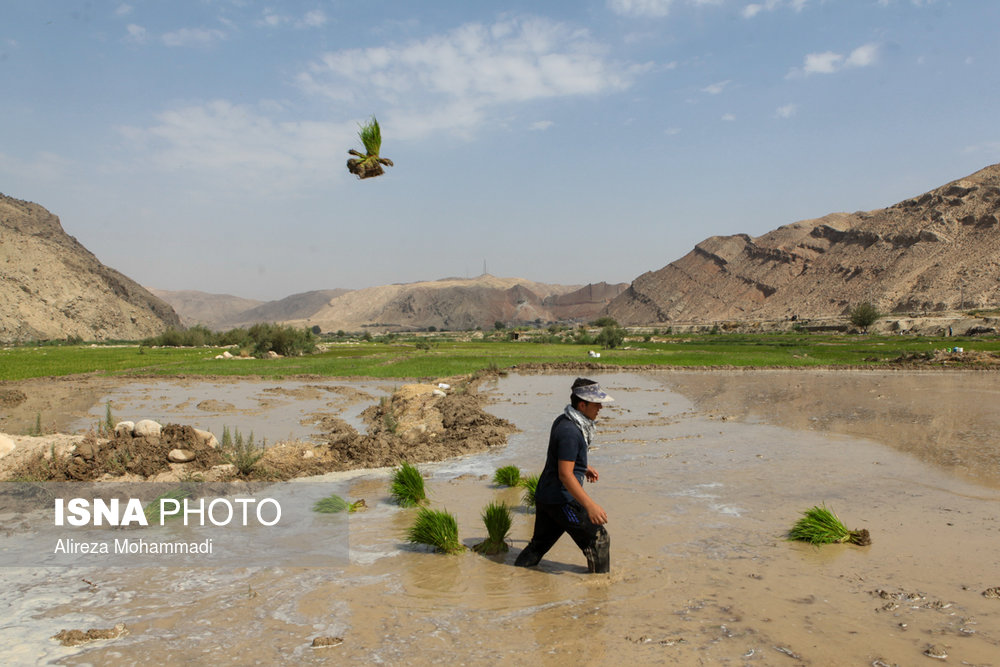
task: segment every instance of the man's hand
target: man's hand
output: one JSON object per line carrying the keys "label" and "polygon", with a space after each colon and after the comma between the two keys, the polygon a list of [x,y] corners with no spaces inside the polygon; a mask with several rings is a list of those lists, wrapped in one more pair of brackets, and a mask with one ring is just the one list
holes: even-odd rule
{"label": "man's hand", "polygon": [[592,467],[588,467],[585,473],[585,479],[590,482],[597,482],[599,478],[598,472]]}
{"label": "man's hand", "polygon": [[608,519],[607,515],[603,508],[595,503],[593,503],[586,508],[590,522],[596,525],[604,525],[607,523]]}

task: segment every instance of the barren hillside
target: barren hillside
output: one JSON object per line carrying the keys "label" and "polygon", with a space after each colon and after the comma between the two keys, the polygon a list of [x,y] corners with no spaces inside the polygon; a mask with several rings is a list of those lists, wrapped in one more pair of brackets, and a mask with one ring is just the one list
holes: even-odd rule
{"label": "barren hillside", "polygon": [[65,233],[58,218],[40,205],[0,195],[0,342],[55,339],[78,336],[86,340],[124,339],[140,339],[160,333],[170,326],[180,326],[179,318],[170,306],[124,275],[104,265],[74,238]]}
{"label": "barren hillside", "polygon": [[757,238],[741,235],[707,238],[686,255],[659,270],[640,275],[625,292],[611,302],[605,313],[626,324],[780,319],[793,317],[818,318],[843,315],[859,302],[872,301],[882,312],[927,314],[951,309],[1000,307],[1000,167],[996,165],[885,209],[867,212],[837,213],[784,226]]}
{"label": "barren hillside", "polygon": [[333,299],[327,305],[310,316],[293,322],[297,325],[320,326],[323,331],[354,330],[373,327],[380,330],[434,328],[452,330],[465,330],[479,327],[490,328],[498,321],[507,324],[574,319],[586,320],[595,317],[613,297],[620,293],[626,286],[601,284],[583,286],[550,285],[513,278],[499,278],[486,274],[472,279],[450,278],[436,281],[380,286],[349,292]]}

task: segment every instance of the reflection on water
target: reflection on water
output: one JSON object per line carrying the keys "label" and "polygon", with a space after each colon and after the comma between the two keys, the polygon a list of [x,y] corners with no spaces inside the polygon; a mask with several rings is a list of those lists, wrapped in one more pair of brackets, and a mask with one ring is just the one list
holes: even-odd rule
{"label": "reflection on water", "polygon": [[[617,402],[602,412],[591,462],[601,473],[600,483],[586,487],[610,514],[612,574],[588,576],[583,556],[567,537],[560,541],[537,569],[513,568],[512,562],[531,534],[534,515],[522,507],[515,511],[508,555],[438,555],[404,541],[415,511],[389,503],[387,470],[330,474],[317,481],[346,497],[367,499],[368,511],[350,516],[350,562],[328,568],[89,570],[21,569],[1,572],[0,606],[10,611],[0,627],[0,640],[15,663],[106,664],[463,664],[531,662],[535,664],[693,664],[702,663],[827,664],[834,652],[841,664],[919,664],[929,637],[944,639],[955,663],[994,664],[1000,633],[983,621],[996,612],[979,592],[994,585],[998,498],[992,489],[968,484],[916,458],[873,441],[807,427],[811,422],[772,425],[767,414],[742,421],[742,396],[731,395],[704,409],[699,392],[677,393],[671,373],[598,375]],[[532,375],[503,377],[492,391],[489,410],[519,426],[505,449],[422,466],[432,506],[456,514],[462,543],[470,546],[486,537],[479,513],[493,499],[519,503],[519,490],[495,488],[489,480],[497,466],[515,464],[527,475],[540,470],[551,422],[564,406],[573,376]],[[783,536],[802,510],[825,501],[852,527],[871,529],[872,547],[835,546],[821,549],[787,542]],[[132,633],[123,639],[68,649],[47,639],[62,628],[108,627],[125,621]],[[151,411],[161,394],[169,405],[194,404],[209,395],[193,384],[170,395],[151,382],[141,399]],[[875,590],[919,592],[923,600],[887,613]],[[767,375],[754,387],[745,374],[741,391],[766,397],[775,384]],[[331,401],[323,389],[319,396],[283,403],[274,413]],[[309,648],[313,637],[343,636],[343,645],[323,650]],[[212,386],[212,395],[239,410],[251,408]],[[920,413],[934,421],[933,410],[911,406],[904,412],[883,411],[878,416]],[[798,392],[809,395],[811,376],[802,374]],[[260,384],[242,394],[251,403],[261,396]],[[863,384],[850,389],[857,398],[869,395]],[[361,389],[376,398],[379,387],[366,385]],[[711,385],[717,397],[727,394],[724,386]]]}

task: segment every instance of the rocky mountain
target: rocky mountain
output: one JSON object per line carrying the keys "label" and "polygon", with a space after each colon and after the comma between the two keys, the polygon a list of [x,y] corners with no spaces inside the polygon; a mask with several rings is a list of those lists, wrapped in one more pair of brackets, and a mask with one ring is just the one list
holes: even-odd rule
{"label": "rocky mountain", "polygon": [[740,321],[843,316],[857,303],[869,300],[882,312],[928,314],[951,310],[1000,306],[1000,165],[995,165],[884,209],[866,212],[838,213],[785,225],[756,238],[743,234],[707,238],[686,255],[659,270],[643,274],[610,303],[605,313],[623,324]]}
{"label": "rocky mountain", "polygon": [[169,327],[181,325],[179,318],[170,306],[121,273],[104,265],[73,237],[66,234],[58,218],[40,205],[0,195],[0,342],[57,339],[78,336],[86,340],[140,339],[161,333]]}
{"label": "rocky mountain", "polygon": [[226,294],[214,294],[197,291],[173,291],[149,288],[151,292],[170,304],[180,316],[185,327],[200,324],[213,330],[222,331],[251,325],[258,322],[279,322],[307,318],[327,304],[331,299],[351,291],[342,289],[320,290],[291,295],[282,299],[266,302],[238,297]]}
{"label": "rocky mountain", "polygon": [[324,331],[357,331],[367,327],[382,330],[405,330],[435,328],[445,330],[462,330],[493,327],[495,322],[507,324],[593,319],[611,300],[626,288],[626,284],[610,285],[603,283],[581,287],[543,284],[515,278],[500,278],[486,274],[472,279],[449,278],[435,281],[374,287],[350,292],[334,298],[323,308],[309,316],[290,323],[305,326],[318,326]]}

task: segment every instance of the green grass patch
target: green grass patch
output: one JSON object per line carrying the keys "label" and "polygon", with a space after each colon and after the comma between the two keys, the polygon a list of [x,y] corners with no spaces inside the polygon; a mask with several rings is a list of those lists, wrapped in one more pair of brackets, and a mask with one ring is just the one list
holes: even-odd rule
{"label": "green grass patch", "polygon": [[498,468],[495,472],[493,479],[494,483],[501,486],[515,487],[520,485],[521,479],[521,473],[519,468],[514,465],[509,465]]}
{"label": "green grass patch", "polygon": [[[141,348],[137,345],[105,346],[74,345],[13,347],[0,350],[0,381],[94,373],[110,376],[158,376],[195,375],[289,377],[306,374],[339,377],[404,378],[433,378],[474,373],[483,370],[502,371],[518,365],[592,362],[586,353],[594,346],[589,344],[461,340],[453,334],[437,334],[430,349],[417,349],[416,343],[424,339],[339,343],[331,343],[325,351],[309,355],[270,359],[216,360],[223,348]],[[622,347],[602,351],[601,364],[626,368],[639,365],[690,367],[802,367],[821,366],[882,367],[901,359],[932,355],[934,351],[960,345],[968,351],[1000,352],[1000,339],[980,337],[936,337],[856,335],[791,332],[767,334],[699,334],[651,337],[647,340],[627,339]]]}
{"label": "green grass patch", "polygon": [[465,547],[459,542],[458,535],[457,521],[455,517],[446,511],[420,508],[416,518],[408,533],[408,542],[432,546],[438,551],[450,554],[461,553]]}
{"label": "green grass patch", "polygon": [[404,461],[399,469],[395,470],[390,488],[390,494],[398,505],[404,507],[412,507],[422,504],[427,500],[422,475],[416,467]]}
{"label": "green grass patch", "polygon": [[[161,521],[162,500],[172,500],[182,503],[184,499],[191,497],[193,493],[192,489],[188,486],[180,486],[169,490],[157,496],[144,507],[144,514],[149,525],[159,525]],[[180,513],[175,514],[171,514],[166,518],[172,518],[181,517]]]}

